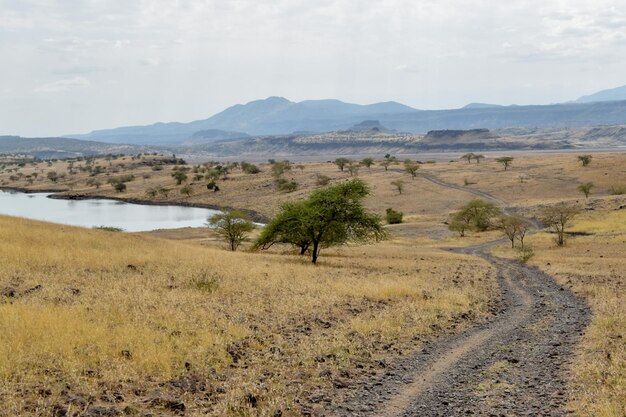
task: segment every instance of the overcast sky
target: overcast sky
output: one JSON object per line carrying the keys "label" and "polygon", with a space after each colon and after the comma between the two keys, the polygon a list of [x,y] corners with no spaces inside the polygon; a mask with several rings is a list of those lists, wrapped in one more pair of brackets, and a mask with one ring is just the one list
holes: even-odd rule
{"label": "overcast sky", "polygon": [[626,84],[626,0],[343,0],[166,0],[162,1],[104,0],[0,0],[0,134],[17,134],[25,136],[83,133],[96,129],[164,121],[190,121],[207,117],[231,105],[275,95],[295,100],[334,98],[361,104],[393,100],[421,109],[456,108],[471,102],[542,104],[572,100],[583,94]]}

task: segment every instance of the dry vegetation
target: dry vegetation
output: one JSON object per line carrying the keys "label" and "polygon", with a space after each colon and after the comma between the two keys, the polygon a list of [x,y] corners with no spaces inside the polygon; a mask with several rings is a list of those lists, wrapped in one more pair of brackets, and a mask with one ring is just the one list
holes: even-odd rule
{"label": "dry vegetation", "polygon": [[136,235],[73,228],[0,216],[0,350],[0,415],[53,415],[68,411],[68,416],[97,406],[134,413],[143,410],[174,414],[179,400],[187,406],[186,415],[268,415],[299,416],[316,402],[337,401],[353,380],[384,371],[382,361],[419,347],[421,340],[462,327],[487,315],[494,288],[494,273],[484,261],[429,249],[418,249],[401,242],[328,251],[316,268],[291,253],[232,253],[216,247]]}
{"label": "dry vegetation", "polygon": [[[163,410],[154,391],[185,402],[191,415],[270,415],[280,409],[284,416],[299,415],[314,404],[337,400],[350,380],[383,371],[378,361],[419,347],[419,339],[466,325],[458,317],[484,318],[495,282],[490,269],[482,260],[440,252],[435,247],[469,245],[499,238],[501,234],[494,231],[458,238],[442,225],[452,211],[473,197],[463,191],[445,188],[418,177],[413,180],[400,163],[386,170],[378,163],[370,168],[361,167],[358,174],[373,190],[365,205],[382,216],[389,206],[405,213],[404,224],[387,226],[396,240],[377,245],[326,251],[316,269],[305,260],[286,253],[227,253],[198,232],[162,231],[146,235],[111,234],[0,217],[0,289],[15,289],[14,297],[0,296],[0,334],[11,336],[0,339],[0,402],[10,404],[1,413],[49,415],[54,406],[78,397],[96,405]],[[530,261],[590,301],[594,316],[573,365],[571,406],[580,416],[619,417],[626,416],[626,208],[625,198],[609,194],[626,186],[626,153],[595,153],[589,166],[582,167],[575,154],[545,155],[517,155],[507,171],[493,159],[422,164],[419,169],[451,183],[491,193],[531,214],[541,206],[567,200],[588,208],[576,220],[566,246],[558,249],[549,234],[541,233],[526,238],[536,254]],[[278,192],[269,164],[261,164],[259,174],[246,174],[237,168],[219,181],[220,192],[206,190],[206,180],[193,180],[194,172],[188,172],[191,195],[183,195],[172,176],[171,164],[158,171],[128,157],[111,160],[99,159],[101,188],[86,185],[90,175],[77,169],[70,175],[65,161],[19,167],[19,179],[14,164],[0,173],[2,185],[36,189],[66,189],[68,194],[246,208],[270,218],[283,201],[302,198],[318,186],[318,174],[329,177],[331,183],[351,177],[331,162],[294,165],[283,177],[299,184],[295,192]],[[110,177],[131,173],[136,177],[120,194],[105,182]],[[595,183],[588,200],[576,187],[587,181]],[[168,196],[146,196],[146,189],[171,188]],[[50,169],[67,175],[53,184],[45,176]],[[404,180],[402,195],[390,182]],[[38,177],[31,185],[24,177],[38,171]],[[500,248],[498,255],[514,256],[508,249]],[[123,394],[121,402],[110,401],[117,392]]]}
{"label": "dry vegetation", "polygon": [[[569,231],[584,234],[569,237],[565,247],[556,247],[553,235],[542,233],[531,236],[527,240],[537,254],[529,262],[554,276],[563,285],[570,288],[588,300],[593,312],[592,322],[586,332],[572,367],[571,394],[572,399],[570,406],[581,417],[621,417],[626,415],[626,211],[624,198],[611,198],[604,201],[597,201],[589,205],[593,210],[580,215],[573,224]],[[499,253],[505,256],[513,256],[509,249],[500,249]]]}

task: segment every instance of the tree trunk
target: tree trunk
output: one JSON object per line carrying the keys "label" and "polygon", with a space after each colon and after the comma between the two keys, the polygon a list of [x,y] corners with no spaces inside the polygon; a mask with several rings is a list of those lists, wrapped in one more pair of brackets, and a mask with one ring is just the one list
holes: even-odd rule
{"label": "tree trunk", "polygon": [[312,263],[316,264],[317,259],[319,254],[319,245],[318,241],[314,241],[313,243],[312,258]]}

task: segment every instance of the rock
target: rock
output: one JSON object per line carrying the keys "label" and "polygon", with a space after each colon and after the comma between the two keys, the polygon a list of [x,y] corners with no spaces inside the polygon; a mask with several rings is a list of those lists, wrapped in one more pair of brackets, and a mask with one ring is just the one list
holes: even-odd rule
{"label": "rock", "polygon": [[24,295],[29,295],[33,293],[35,293],[41,290],[43,287],[43,286],[39,284],[35,286],[24,291]]}
{"label": "rock", "polygon": [[111,417],[118,416],[122,414],[120,410],[116,408],[112,407],[90,406],[87,411],[82,415],[85,417]]}
{"label": "rock", "polygon": [[186,408],[184,403],[174,398],[165,395],[159,391],[155,391],[147,401],[148,404],[152,406],[160,407],[174,411],[185,411]]}
{"label": "rock", "polygon": [[246,395],[245,399],[248,404],[253,408],[256,408],[257,404],[258,401],[256,396],[254,394],[250,393]]}
{"label": "rock", "polygon": [[0,295],[9,298],[15,298],[17,295],[17,290],[14,288],[10,287],[6,287],[1,290],[0,291]]}

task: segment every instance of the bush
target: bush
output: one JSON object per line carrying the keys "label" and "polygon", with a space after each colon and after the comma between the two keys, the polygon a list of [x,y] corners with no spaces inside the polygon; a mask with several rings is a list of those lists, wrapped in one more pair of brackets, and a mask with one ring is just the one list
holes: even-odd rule
{"label": "bush", "polygon": [[124,192],[127,188],[126,184],[122,182],[116,182],[113,184],[113,188],[118,192]]}
{"label": "bush", "polygon": [[125,230],[123,229],[118,227],[106,226],[94,226],[93,229],[111,232],[122,232]]}
{"label": "bush", "polygon": [[525,246],[516,248],[516,258],[519,262],[524,264],[528,262],[534,255],[534,250],[528,245]]}
{"label": "bush", "polygon": [[218,289],[219,285],[219,277],[216,275],[210,275],[205,271],[194,277],[193,277],[190,282],[191,287],[206,293],[212,293]]}
{"label": "bush", "polygon": [[319,174],[317,174],[316,177],[316,185],[320,186],[324,186],[328,185],[331,179],[331,178],[325,175]]}
{"label": "bush", "polygon": [[399,224],[403,222],[403,213],[395,210],[389,207],[386,211],[386,220],[388,224]]}
{"label": "bush", "polygon": [[297,182],[293,181],[294,180],[279,179],[277,182],[277,189],[281,192],[285,192],[287,193],[292,192],[296,190],[298,186]]}
{"label": "bush", "polygon": [[241,162],[240,166],[243,172],[249,174],[255,174],[260,173],[260,169],[255,165],[250,163],[245,162]]}
{"label": "bush", "polygon": [[626,194],[626,186],[611,186],[608,191],[609,191],[609,194],[614,195],[622,195]]}

